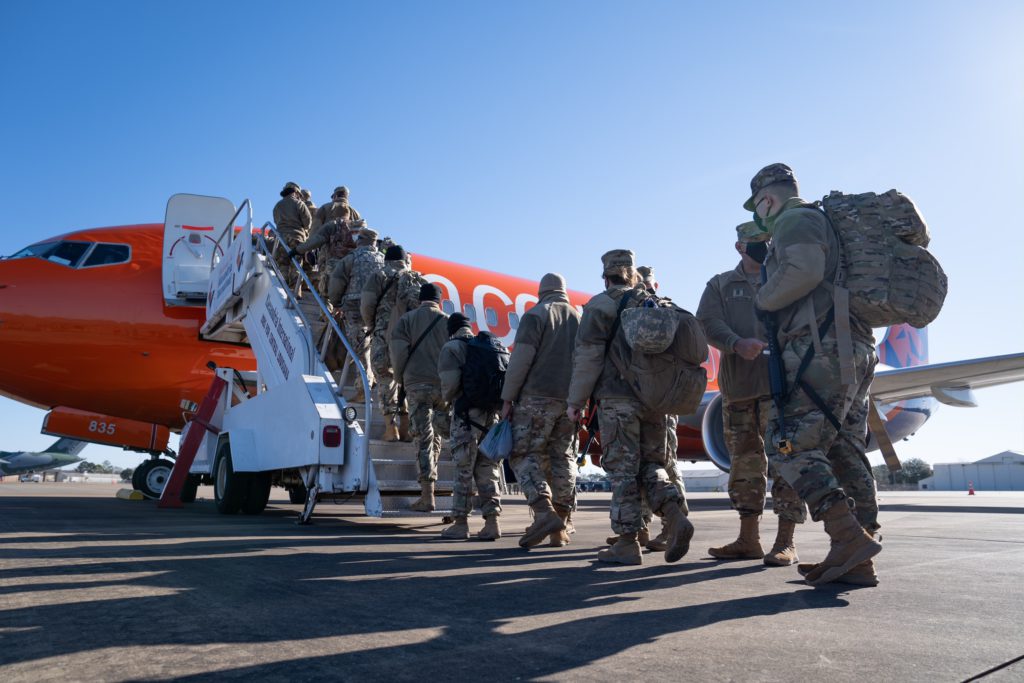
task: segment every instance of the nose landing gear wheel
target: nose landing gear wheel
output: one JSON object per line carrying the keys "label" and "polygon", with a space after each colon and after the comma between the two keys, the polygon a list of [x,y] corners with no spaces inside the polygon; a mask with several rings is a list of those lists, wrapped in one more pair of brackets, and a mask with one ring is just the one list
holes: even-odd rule
{"label": "nose landing gear wheel", "polygon": [[148,498],[153,499],[159,498],[170,476],[173,466],[173,462],[162,459],[144,461],[135,471],[132,478],[133,487]]}

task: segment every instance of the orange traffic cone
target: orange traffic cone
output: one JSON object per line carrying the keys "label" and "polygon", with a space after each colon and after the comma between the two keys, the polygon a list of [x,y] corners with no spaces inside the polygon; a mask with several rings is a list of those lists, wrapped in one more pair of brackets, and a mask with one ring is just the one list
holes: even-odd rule
{"label": "orange traffic cone", "polygon": [[975,495],[975,492],[972,481],[969,481],[968,495],[971,496]]}

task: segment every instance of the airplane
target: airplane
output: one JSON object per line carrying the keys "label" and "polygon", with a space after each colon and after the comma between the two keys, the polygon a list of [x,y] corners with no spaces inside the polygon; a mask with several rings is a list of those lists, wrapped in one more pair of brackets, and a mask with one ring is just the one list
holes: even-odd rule
{"label": "airplane", "polygon": [[[233,226],[239,213],[228,200],[190,195],[174,195],[164,224],[143,224],[78,230],[35,243],[0,261],[0,394],[46,410],[42,433],[120,447],[151,455],[137,470],[132,484],[151,497],[157,497],[173,466],[167,446],[170,432],[179,432],[208,389],[213,375],[207,364],[254,371],[255,362],[248,346],[200,340],[198,332],[204,321],[212,258],[222,252],[216,230]],[[939,402],[960,407],[977,405],[972,389],[1024,380],[1024,353],[928,366],[927,330],[903,325],[887,329],[879,346],[880,363],[870,397],[879,407],[891,442],[914,434],[931,416]],[[447,313],[462,310],[479,330],[489,330],[510,346],[521,315],[537,301],[537,282],[414,253],[412,266],[445,291],[442,307]],[[718,352],[712,348],[705,364],[710,382],[698,411],[680,418],[678,458],[685,461],[709,460],[727,472],[730,460],[722,432],[721,401],[717,383]],[[181,196],[196,204],[172,216],[172,201]],[[569,302],[581,307],[591,296],[572,289]],[[869,449],[879,446],[873,437]]]}
{"label": "airplane", "polygon": [[85,447],[87,442],[66,438],[60,438],[44,451],[40,452],[12,452],[0,451],[0,475],[12,475],[41,472],[59,468],[79,462],[84,459],[77,456]]}

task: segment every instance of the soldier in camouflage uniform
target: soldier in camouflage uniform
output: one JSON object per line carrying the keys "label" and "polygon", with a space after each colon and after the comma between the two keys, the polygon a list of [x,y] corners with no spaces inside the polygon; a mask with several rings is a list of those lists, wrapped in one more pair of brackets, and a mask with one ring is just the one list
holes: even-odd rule
{"label": "soldier in camouflage uniform", "polygon": [[396,286],[402,272],[408,270],[409,264],[407,254],[401,246],[396,245],[388,248],[384,258],[384,267],[373,274],[363,288],[360,307],[364,322],[371,331],[370,357],[382,413],[386,422],[384,440],[391,442],[400,440],[399,423],[402,410],[398,402],[398,386],[393,375],[388,348],[390,333],[400,316],[396,314],[396,303],[398,290]]}
{"label": "soldier in camouflage uniform", "polygon": [[565,414],[565,405],[580,314],[569,302],[564,279],[558,274],[550,273],[541,278],[537,303],[523,314],[518,327],[502,391],[503,407],[502,418],[512,420],[514,443],[509,463],[524,494],[535,514],[533,523],[519,542],[522,547],[533,547],[550,535],[549,545],[564,546],[570,541],[565,527],[575,502],[577,426]]}
{"label": "soldier in camouflage uniform", "polygon": [[[414,309],[420,305],[419,297],[423,286],[428,284],[422,274],[412,268],[411,254],[406,255],[411,267],[400,272],[394,286],[396,291],[394,309],[392,313],[392,320],[398,320],[407,312]],[[401,441],[411,441],[408,406],[406,401],[398,401],[399,417],[399,432]],[[396,374],[396,382],[399,376]]]}
{"label": "soldier in camouflage uniform", "polygon": [[295,182],[287,182],[280,194],[282,198],[273,208],[273,218],[278,234],[283,242],[275,251],[275,260],[289,287],[294,287],[298,277],[291,265],[292,250],[307,238],[312,220],[310,212],[301,199],[301,189]]}
{"label": "soldier in camouflage uniform", "polygon": [[452,406],[450,448],[456,473],[453,491],[452,514],[455,522],[441,532],[442,537],[452,539],[467,539],[469,535],[468,518],[473,506],[471,502],[474,484],[485,523],[476,537],[480,540],[493,541],[501,537],[501,532],[498,520],[501,510],[499,464],[478,451],[478,443],[497,420],[497,414],[474,406],[462,405],[462,372],[467,360],[467,341],[474,338],[469,319],[461,313],[454,313],[448,318],[446,326],[450,341],[441,349],[438,365],[443,400]]}
{"label": "soldier in camouflage uniform", "polygon": [[308,207],[306,208],[310,211],[311,217],[316,217],[317,207],[312,200],[310,190],[306,189],[300,190],[302,202]]}
{"label": "soldier in camouflage uniform", "polygon": [[359,212],[348,204],[348,188],[340,186],[333,191],[331,201],[318,208],[313,215],[310,242],[304,245],[304,253],[318,248],[317,263],[320,276],[319,287],[322,297],[326,295],[330,275],[339,260],[356,248],[350,233],[352,229],[358,229],[366,225]]}
{"label": "soldier in camouflage uniform", "polygon": [[592,395],[598,402],[598,417],[601,429],[602,463],[613,486],[610,513],[612,528],[620,537],[613,546],[598,553],[599,561],[626,564],[642,564],[642,557],[637,535],[642,525],[640,488],[645,488],[652,510],[663,515],[670,528],[669,541],[665,556],[667,562],[676,562],[688,551],[694,528],[685,515],[680,492],[670,481],[666,469],[668,464],[665,414],[650,414],[623,379],[609,354],[621,352],[625,344],[619,322],[620,306],[632,306],[641,305],[648,295],[635,270],[633,252],[626,250],[614,250],[602,255],[606,291],[592,298],[584,308],[574,352],[573,370],[567,400],[567,415],[572,422],[578,422],[581,410]]}
{"label": "soldier in camouflage uniform", "polygon": [[[366,325],[363,320],[361,312],[361,301],[363,288],[373,275],[383,268],[383,257],[376,249],[377,232],[365,227],[360,231],[356,240],[357,249],[343,258],[337,265],[331,275],[328,294],[330,302],[336,309],[340,309],[344,317],[344,331],[356,357],[364,368],[371,386],[373,381]],[[361,401],[365,399],[362,389],[362,384],[357,380],[357,394],[354,400]]]}
{"label": "soldier in camouflage uniform", "polygon": [[[816,585],[838,580],[876,586],[877,580],[872,559],[882,548],[872,536],[877,527],[877,507],[870,467],[864,452],[868,391],[876,362],[872,328],[835,306],[832,286],[840,261],[840,243],[824,214],[798,197],[798,186],[791,168],[783,164],[772,164],[760,170],[751,181],[751,197],[743,204],[771,236],[765,263],[767,278],[755,297],[758,316],[775,315],[788,387],[794,387],[784,405],[784,433],[780,430],[776,406],[771,407],[765,439],[767,453],[776,469],[807,504],[813,520],[822,522],[831,539],[831,549],[822,563],[805,567],[807,582]],[[797,386],[797,372],[806,354],[809,360]]]}
{"label": "soldier in camouflage uniform", "polygon": [[723,546],[710,548],[708,554],[720,559],[764,559],[765,565],[784,566],[798,562],[793,536],[796,524],[803,524],[807,509],[790,485],[773,471],[772,499],[774,512],[778,517],[778,533],[772,549],[765,555],[760,543],[758,523],[764,507],[769,469],[762,436],[766,430],[771,404],[767,359],[761,352],[768,346],[763,340],[765,334],[754,314],[754,297],[761,283],[761,266],[768,236],[752,222],[737,226],[736,250],[742,255],[738,267],[713,277],[706,285],[697,313],[710,344],[721,351],[721,369],[718,376],[722,399],[723,429],[731,460],[728,490],[733,509],[739,513],[741,528],[738,540]]}
{"label": "soldier in camouflage uniform", "polygon": [[445,320],[447,316],[440,310],[441,290],[437,285],[427,284],[422,286],[419,296],[420,306],[402,315],[394,329],[388,345],[396,379],[400,378],[407,394],[412,435],[418,443],[419,481],[421,485],[421,498],[410,507],[416,511],[431,511],[435,508],[434,487],[437,477],[437,460],[443,438],[448,438],[450,430],[448,409],[441,396],[438,361],[441,349],[448,340]]}

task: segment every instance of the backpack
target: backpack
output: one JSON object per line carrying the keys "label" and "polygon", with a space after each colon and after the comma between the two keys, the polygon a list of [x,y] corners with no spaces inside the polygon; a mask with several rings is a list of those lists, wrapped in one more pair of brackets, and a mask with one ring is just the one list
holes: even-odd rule
{"label": "backpack", "polygon": [[707,372],[701,365],[707,359],[708,351],[706,337],[702,327],[695,317],[666,298],[650,297],[637,307],[628,308],[621,313],[622,342],[618,343],[611,356],[613,362],[638,399],[653,413],[672,415],[691,415],[699,406],[707,385]]}
{"label": "backpack", "polygon": [[352,270],[345,296],[346,300],[361,299],[361,292],[374,273],[382,269],[383,265],[383,256],[373,248],[359,248],[353,254]]}
{"label": "backpack", "polygon": [[355,250],[356,246],[352,236],[352,231],[347,219],[335,219],[332,226],[324,229],[330,230],[328,241],[328,252],[331,258],[338,259],[344,258],[348,254]]}
{"label": "backpack", "polygon": [[502,405],[501,393],[510,356],[509,350],[502,345],[499,339],[489,332],[483,331],[470,339],[462,339],[466,346],[466,360],[462,368],[462,392],[455,405],[456,414],[465,415],[471,407],[487,412],[498,411]]}
{"label": "backpack", "polygon": [[397,276],[394,308],[392,310],[392,320],[397,320],[408,311],[418,307],[420,290],[428,282],[419,272],[411,270],[403,270]]}
{"label": "backpack", "polygon": [[940,312],[947,293],[947,277],[937,260],[927,250],[930,238],[926,223],[911,200],[895,189],[882,194],[869,193],[849,195],[834,191],[815,204],[825,214],[836,233],[841,247],[841,258],[835,284],[849,290],[850,313],[871,327],[883,327],[905,323],[920,328],[932,322]]}

